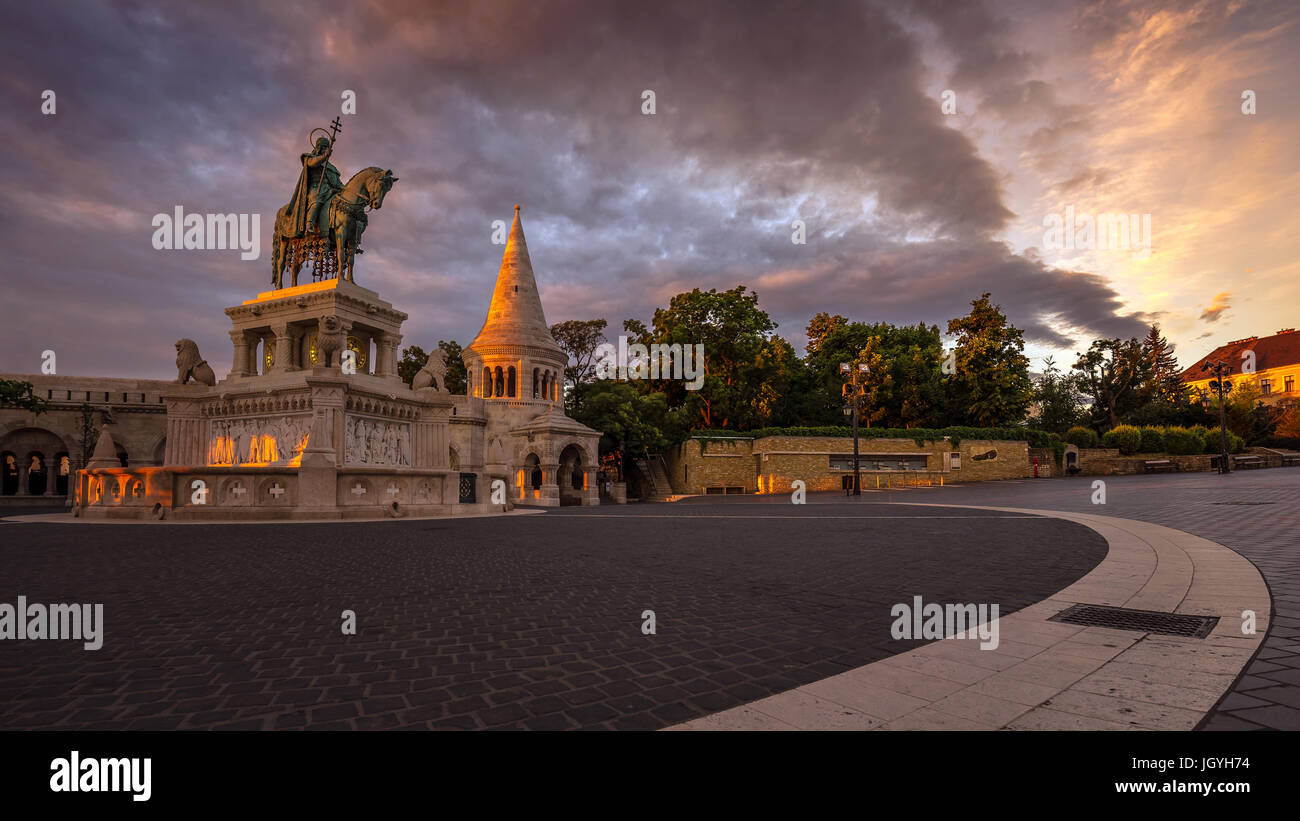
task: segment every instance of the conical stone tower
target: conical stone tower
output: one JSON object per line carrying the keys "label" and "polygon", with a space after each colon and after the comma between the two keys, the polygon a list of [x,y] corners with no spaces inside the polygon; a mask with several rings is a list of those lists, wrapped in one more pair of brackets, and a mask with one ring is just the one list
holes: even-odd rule
{"label": "conical stone tower", "polygon": [[514,219],[507,241],[491,302],[484,325],[463,355],[469,381],[468,395],[484,399],[493,404],[527,405],[556,403],[562,399],[563,373],[569,359],[550,334],[542,306],[520,219],[519,208],[516,204]]}

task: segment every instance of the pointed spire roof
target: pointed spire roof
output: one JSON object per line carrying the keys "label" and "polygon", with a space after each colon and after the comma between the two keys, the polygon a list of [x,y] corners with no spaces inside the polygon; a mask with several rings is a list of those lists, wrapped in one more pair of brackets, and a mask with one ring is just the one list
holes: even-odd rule
{"label": "pointed spire roof", "polygon": [[498,345],[525,345],[539,347],[560,353],[560,349],[549,332],[542,306],[521,223],[517,204],[514,219],[506,245],[488,313],[482,328],[469,348]]}

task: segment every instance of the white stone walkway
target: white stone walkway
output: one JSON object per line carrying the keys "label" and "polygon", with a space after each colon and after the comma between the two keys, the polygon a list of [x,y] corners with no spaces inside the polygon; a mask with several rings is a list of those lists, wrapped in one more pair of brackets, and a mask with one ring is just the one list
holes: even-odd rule
{"label": "white stone walkway", "polygon": [[[1000,619],[998,648],[981,651],[978,639],[947,639],[754,702],[668,728],[672,730],[1130,730],[1191,730],[1222,696],[1262,642],[1270,616],[1270,597],[1263,579],[1250,562],[1226,547],[1185,532],[1147,523],[1104,516],[1007,508],[981,509],[1049,516],[1078,522],[1100,533],[1110,543],[1108,555],[1092,572],[1050,598]],[[1076,602],[1221,617],[1212,634],[1203,640],[1051,622],[1047,619]],[[1242,635],[1242,613],[1248,609],[1256,613],[1256,633]]]}

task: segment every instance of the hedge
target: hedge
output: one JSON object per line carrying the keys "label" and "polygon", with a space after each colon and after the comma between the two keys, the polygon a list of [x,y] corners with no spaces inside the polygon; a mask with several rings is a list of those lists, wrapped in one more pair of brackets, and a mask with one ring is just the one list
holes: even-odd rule
{"label": "hedge", "polygon": [[1080,426],[1074,426],[1067,431],[1064,437],[1066,443],[1072,444],[1081,449],[1087,449],[1096,448],[1099,443],[1099,438],[1095,431],[1089,428]]}
{"label": "hedge", "polygon": [[1198,436],[1192,431],[1185,427],[1165,427],[1163,436],[1166,452],[1172,455],[1195,455],[1203,452],[1204,446],[1203,438]]}
{"label": "hedge", "polygon": [[1129,425],[1119,425],[1106,432],[1102,438],[1102,445],[1108,448],[1117,448],[1122,455],[1132,455],[1138,452],[1142,443],[1142,434],[1139,428]]}
{"label": "hedge", "polygon": [[1141,435],[1140,452],[1145,453],[1163,453],[1165,450],[1164,433],[1162,429],[1153,427],[1144,427],[1140,431]]}

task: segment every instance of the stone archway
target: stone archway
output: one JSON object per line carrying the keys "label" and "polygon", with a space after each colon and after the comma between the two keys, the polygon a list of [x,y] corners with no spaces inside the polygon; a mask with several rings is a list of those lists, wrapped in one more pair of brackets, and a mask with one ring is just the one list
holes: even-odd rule
{"label": "stone archway", "polygon": [[68,452],[67,446],[58,435],[46,429],[28,426],[9,431],[0,440],[0,488],[5,496],[36,497],[56,497],[60,483],[66,488],[66,484],[55,480],[54,469],[58,465],[57,459]]}
{"label": "stone archway", "polygon": [[522,468],[519,472],[517,478],[518,490],[518,497],[521,501],[540,499],[542,486],[544,482],[544,474],[539,457],[536,453],[530,452],[525,457]]}
{"label": "stone archway", "polygon": [[584,453],[581,447],[576,444],[570,444],[560,452],[560,465],[557,480],[561,505],[581,505],[587,488],[587,466],[584,462]]}

